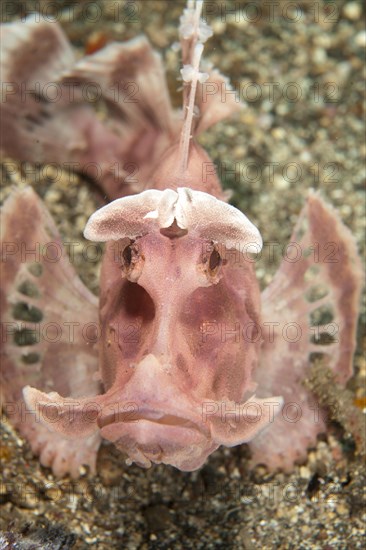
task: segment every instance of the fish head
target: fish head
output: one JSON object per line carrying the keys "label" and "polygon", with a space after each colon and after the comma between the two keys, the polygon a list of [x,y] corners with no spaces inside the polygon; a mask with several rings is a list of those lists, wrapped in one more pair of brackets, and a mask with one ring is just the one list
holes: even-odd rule
{"label": "fish head", "polygon": [[[271,409],[254,396],[255,385],[251,377],[257,364],[261,342],[256,333],[260,320],[260,295],[253,264],[252,254],[260,251],[262,242],[259,231],[240,211],[208,194],[188,188],[149,190],[139,194],[115,200],[92,215],[85,230],[87,239],[107,242],[101,277],[100,310],[100,371],[105,394],[74,402],[54,394],[47,395],[30,388],[24,391],[27,403],[35,409],[49,406],[55,411],[51,428],[67,436],[86,436],[96,430],[129,456],[128,461],[147,467],[154,463],[169,464],[186,471],[195,470],[203,464],[208,455],[221,445],[233,446],[250,440],[271,421]],[[72,419],[68,413],[72,405]]]}
{"label": "fish head", "polygon": [[241,403],[253,390],[252,373],[257,363],[260,341],[252,336],[258,326],[260,315],[260,296],[251,255],[261,249],[262,241],[258,230],[240,211],[208,194],[187,188],[145,191],[141,194],[116,200],[95,213],[87,224],[85,234],[88,239],[108,241],[101,277],[100,318],[102,330],[101,355],[102,379],[106,390],[104,410],[97,420],[103,437],[112,441],[135,461],[142,465],[152,462],[164,462],[185,469],[194,469],[203,463],[208,454],[218,447],[230,432],[236,432],[234,439],[245,439],[244,431],[253,432],[253,425],[247,423],[247,430],[237,429],[222,421],[223,406]]}

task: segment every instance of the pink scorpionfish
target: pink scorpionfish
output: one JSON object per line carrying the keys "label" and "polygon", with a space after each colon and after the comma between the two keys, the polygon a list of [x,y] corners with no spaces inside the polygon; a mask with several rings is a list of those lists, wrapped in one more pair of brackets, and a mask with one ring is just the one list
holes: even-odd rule
{"label": "pink scorpionfish", "polygon": [[[303,384],[312,353],[321,353],[342,385],[351,377],[361,276],[361,268],[353,238],[336,214],[315,192],[310,194],[291,238],[306,252],[316,242],[322,251],[328,242],[336,243],[337,263],[329,263],[304,252],[298,262],[283,262],[269,287],[261,295],[252,261],[263,245],[260,233],[245,215],[228,203],[210,159],[195,137],[242,107],[232,92],[223,103],[216,90],[230,84],[217,70],[201,70],[203,45],[213,32],[201,18],[202,1],[190,1],[180,21],[180,35],[183,64],[183,114],[172,109],[161,59],[143,35],[124,43],[113,43],[78,61],[58,24],[33,19],[2,25],[2,72],[6,97],[2,104],[3,152],[10,158],[29,162],[71,164],[93,178],[98,166],[98,184],[111,202],[94,213],[85,227],[85,238],[106,243],[101,275],[99,300],[83,285],[64,253],[52,261],[52,244],[61,251],[62,242],[50,214],[32,189],[15,190],[4,204],[2,215],[2,400],[7,415],[41,460],[58,476],[68,473],[77,478],[82,463],[95,472],[97,451],[103,439],[115,444],[132,462],[144,467],[164,462],[186,472],[199,468],[217,447],[249,443],[253,464],[264,463],[271,469],[290,470],[325,428],[323,415],[315,414],[315,399]],[[312,312],[330,304],[339,331],[338,340],[328,345],[312,338]],[[82,94],[90,81],[101,91],[106,110],[102,119]],[[301,328],[302,338],[292,341],[275,330],[260,331],[261,326],[274,327],[289,321]],[[43,253],[35,264],[33,254],[23,254],[37,245]],[[131,176],[128,166],[138,166],[138,181]],[[56,101],[49,98],[51,83],[58,95]],[[237,326],[247,338],[237,338]]]}

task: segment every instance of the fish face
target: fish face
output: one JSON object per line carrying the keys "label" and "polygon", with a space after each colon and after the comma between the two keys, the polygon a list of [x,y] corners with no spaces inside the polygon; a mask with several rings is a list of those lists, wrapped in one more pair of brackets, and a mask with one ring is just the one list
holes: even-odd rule
{"label": "fish face", "polygon": [[[168,463],[183,469],[194,469],[202,464],[209,453],[219,446],[224,437],[241,443],[254,428],[239,411],[234,422],[225,418],[225,411],[253,393],[252,372],[256,365],[260,342],[257,338],[246,337],[259,322],[260,294],[252,263],[239,246],[261,246],[259,233],[243,215],[235,219],[239,211],[207,195],[207,199],[222,217],[206,219],[210,211],[195,204],[196,192],[200,200],[204,194],[185,189],[182,201],[178,193],[168,190],[164,192],[153,191],[158,200],[154,209],[146,213],[140,211],[133,219],[133,232],[126,230],[125,198],[109,205],[89,223],[85,233],[95,238],[106,231],[121,239],[108,242],[101,276],[100,319],[104,331],[101,344],[101,365],[102,377],[108,397],[98,421],[102,436],[112,441],[135,461],[142,465],[158,462]],[[249,236],[241,235],[241,241],[227,243],[224,224],[228,225],[231,237],[241,230]],[[211,225],[216,240],[208,239],[207,228]],[[222,237],[216,232],[219,223],[224,227]],[[142,202],[145,198],[136,196],[135,201]],[[135,226],[140,214],[140,228]],[[259,429],[265,416],[255,426]],[[189,219],[194,208],[194,219]],[[128,403],[131,411],[125,411]]]}
{"label": "fish face", "polygon": [[[193,388],[199,388],[202,376],[207,383],[205,397],[215,398],[221,381],[214,367],[223,355],[231,358],[233,372],[239,360],[241,372],[243,353],[251,358],[252,365],[259,342],[240,338],[238,326],[259,323],[259,295],[257,282],[251,263],[240,262],[240,254],[228,251],[204,239],[187,234],[177,238],[165,236],[158,231],[132,241],[126,239],[108,245],[103,267],[100,318],[103,329],[102,340],[102,358],[103,380],[107,390],[113,384],[120,369],[120,364],[135,365],[148,354],[153,354],[166,370],[176,369],[175,378],[188,377]],[[198,360],[207,366],[205,375],[198,371],[195,364]],[[241,285],[233,292],[233,283]],[[233,391],[225,390],[230,396]]]}

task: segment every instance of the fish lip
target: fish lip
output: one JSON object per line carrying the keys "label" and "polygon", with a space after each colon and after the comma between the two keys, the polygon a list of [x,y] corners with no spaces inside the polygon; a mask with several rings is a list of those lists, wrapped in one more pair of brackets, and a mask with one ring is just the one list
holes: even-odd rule
{"label": "fish lip", "polygon": [[209,431],[200,420],[190,418],[184,415],[174,413],[164,412],[159,409],[148,409],[140,407],[135,411],[127,411],[115,412],[100,416],[97,422],[100,429],[104,428],[113,424],[131,424],[143,421],[162,426],[163,427],[170,427],[195,430],[205,435],[209,435]]}

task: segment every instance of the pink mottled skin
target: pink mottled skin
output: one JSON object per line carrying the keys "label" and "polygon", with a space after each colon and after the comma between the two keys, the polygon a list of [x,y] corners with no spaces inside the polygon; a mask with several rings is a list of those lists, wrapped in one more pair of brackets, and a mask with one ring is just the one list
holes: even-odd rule
{"label": "pink mottled skin", "polygon": [[[44,341],[18,348],[9,337],[2,348],[4,401],[10,418],[30,443],[44,465],[51,466],[57,476],[68,472],[76,478],[81,464],[88,464],[94,472],[96,452],[102,438],[114,443],[131,461],[145,467],[161,462],[187,471],[198,469],[216,448],[250,442],[253,464],[264,463],[271,469],[291,470],[295,461],[304,459],[317,434],[326,428],[323,421],[313,417],[313,398],[302,382],[314,350],[322,353],[342,384],[351,376],[361,275],[361,268],[352,236],[331,208],[312,192],[291,238],[306,250],[314,243],[338,242],[338,264],[336,274],[332,266],[305,253],[296,264],[284,262],[270,286],[261,296],[251,258],[263,245],[258,229],[240,212],[228,204],[210,159],[194,138],[212,125],[241,108],[231,93],[223,104],[218,95],[205,94],[204,83],[229,85],[217,71],[200,72],[203,43],[211,34],[209,27],[200,19],[201,1],[186,8],[180,26],[183,63],[183,119],[171,108],[161,61],[143,36],[124,44],[115,43],[76,63],[70,47],[58,26],[29,21],[5,26],[4,72],[20,83],[24,78],[29,86],[41,75],[55,78],[63,88],[70,79],[82,83],[91,80],[99,84],[114,116],[105,124],[81,100],[50,105],[20,104],[16,94],[3,107],[9,139],[5,153],[22,160],[64,162],[73,160],[83,167],[93,160],[102,166],[99,184],[112,201],[91,216],[84,233],[89,240],[107,242],[101,273],[99,307],[100,336],[85,343],[78,332],[74,345],[64,339],[56,348]],[[11,305],[20,301],[43,312],[43,321],[58,323],[69,321],[98,322],[95,298],[85,289],[64,257],[59,266],[42,259],[42,273],[36,280],[19,254],[13,252],[2,266],[5,284],[1,297],[3,319],[10,324],[17,320]],[[35,193],[29,189],[15,193],[4,205],[2,239],[5,244],[11,240],[28,245],[59,238],[51,218]],[[312,328],[311,313],[321,306],[330,306],[341,337],[328,348],[308,338]],[[274,337],[256,337],[258,328],[286,321],[297,322],[304,336],[294,346],[275,332]],[[109,92],[116,83],[121,85],[132,80],[138,84],[138,103],[129,104],[112,97]],[[116,162],[123,166],[130,161],[138,166],[138,182],[123,170],[117,178],[110,169]],[[280,408],[294,401],[303,413],[296,423],[287,420]],[[31,44],[36,44],[24,77],[17,71]],[[36,128],[24,125],[22,117],[31,111]],[[53,45],[53,55],[38,45],[46,40]],[[23,290],[29,281],[40,289],[32,294]],[[35,416],[21,414],[21,406],[26,406]],[[36,130],[39,138],[37,147],[31,137]],[[314,266],[319,272],[311,279]],[[52,149],[47,145],[52,134]]]}

